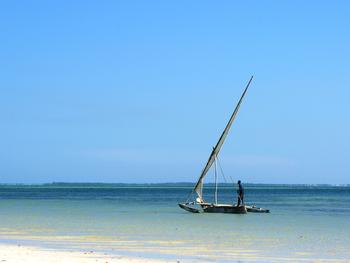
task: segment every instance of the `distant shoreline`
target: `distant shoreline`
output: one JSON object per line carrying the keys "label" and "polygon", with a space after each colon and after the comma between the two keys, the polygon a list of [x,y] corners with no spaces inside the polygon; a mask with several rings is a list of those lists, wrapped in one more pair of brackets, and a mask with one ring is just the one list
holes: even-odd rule
{"label": "distant shoreline", "polygon": [[[58,188],[62,187],[67,188],[67,187],[76,188],[134,188],[140,187],[145,188],[192,188],[195,183],[193,182],[187,182],[165,183],[120,183],[82,182],[71,183],[69,182],[53,182],[51,183],[39,183],[35,184],[21,183],[0,183],[0,187],[28,187],[35,188],[33,187],[44,188]],[[290,187],[297,188],[327,187],[336,188],[346,187],[350,187],[350,184],[276,184],[254,183],[245,183],[244,186],[248,188],[261,187],[290,188]],[[232,187],[232,183],[220,183],[219,186],[224,187]],[[214,187],[214,183],[207,183],[205,186],[209,188]]]}

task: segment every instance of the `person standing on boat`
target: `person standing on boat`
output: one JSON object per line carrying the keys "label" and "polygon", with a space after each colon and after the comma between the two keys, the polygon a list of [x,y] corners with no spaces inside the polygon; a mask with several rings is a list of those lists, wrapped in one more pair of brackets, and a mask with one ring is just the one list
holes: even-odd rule
{"label": "person standing on boat", "polygon": [[240,180],[238,180],[237,185],[238,183],[238,188],[237,192],[238,196],[237,206],[240,206],[242,202],[242,205],[244,205],[244,189],[242,185]]}

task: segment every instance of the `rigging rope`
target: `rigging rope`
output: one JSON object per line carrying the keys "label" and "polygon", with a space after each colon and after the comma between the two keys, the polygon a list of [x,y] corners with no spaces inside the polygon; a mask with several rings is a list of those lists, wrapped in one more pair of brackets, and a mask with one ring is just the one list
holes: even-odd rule
{"label": "rigging rope", "polygon": [[[219,166],[221,173],[223,176],[225,183],[229,183],[228,182],[222,168],[219,158],[217,156],[217,162],[219,165]],[[232,181],[232,178],[231,179]]]}

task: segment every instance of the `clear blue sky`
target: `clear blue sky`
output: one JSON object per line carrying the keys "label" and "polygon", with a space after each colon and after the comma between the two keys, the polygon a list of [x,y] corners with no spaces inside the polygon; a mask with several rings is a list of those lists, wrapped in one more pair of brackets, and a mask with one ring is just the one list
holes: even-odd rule
{"label": "clear blue sky", "polygon": [[162,182],[195,181],[225,125],[250,75],[254,74],[255,78],[220,155],[222,165],[226,174],[245,182],[270,183],[350,183],[350,31],[350,3],[344,1],[155,1],[2,1],[0,9],[0,183],[34,183],[58,181],[77,182]]}

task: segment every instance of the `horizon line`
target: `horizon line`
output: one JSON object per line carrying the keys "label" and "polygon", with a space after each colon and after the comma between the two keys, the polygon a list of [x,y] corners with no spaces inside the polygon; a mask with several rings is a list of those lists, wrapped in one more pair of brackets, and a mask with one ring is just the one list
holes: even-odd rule
{"label": "horizon line", "polygon": [[[122,182],[48,182],[46,183],[0,183],[0,186],[50,186],[69,185],[73,186],[84,185],[110,185],[129,186],[133,186],[147,185],[151,186],[178,185],[182,185],[191,186],[195,184],[195,182],[163,182],[153,183],[155,182],[147,183],[141,183],[143,182],[138,183],[132,182],[134,183]],[[258,185],[261,186],[318,186],[322,186],[343,187],[349,187],[350,185],[349,183],[339,184],[314,183],[257,183],[247,182],[243,185],[250,186]],[[223,186],[230,185],[236,185],[236,183],[228,182],[223,182],[218,184]],[[216,183],[210,182],[205,184],[210,186]]]}

